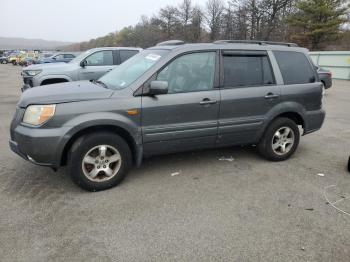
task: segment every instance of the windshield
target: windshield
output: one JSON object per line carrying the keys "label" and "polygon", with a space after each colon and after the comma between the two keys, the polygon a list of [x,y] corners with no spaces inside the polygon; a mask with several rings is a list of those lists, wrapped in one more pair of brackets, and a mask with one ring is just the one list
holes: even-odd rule
{"label": "windshield", "polygon": [[105,83],[109,88],[114,89],[122,89],[127,87],[141,76],[152,66],[163,56],[169,52],[169,50],[145,50],[132,57],[125,62],[120,65],[110,72],[100,78],[99,80]]}

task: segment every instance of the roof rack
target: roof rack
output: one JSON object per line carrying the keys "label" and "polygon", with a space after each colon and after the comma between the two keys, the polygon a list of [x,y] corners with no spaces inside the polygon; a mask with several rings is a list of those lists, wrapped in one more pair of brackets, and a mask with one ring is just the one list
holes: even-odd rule
{"label": "roof rack", "polygon": [[268,45],[282,45],[292,47],[297,47],[298,45],[294,43],[277,42],[269,41],[251,40],[218,40],[212,43],[217,44],[232,43],[247,44],[251,44]]}
{"label": "roof rack", "polygon": [[174,46],[181,45],[185,44],[185,42],[181,40],[168,40],[170,41],[166,41],[158,43],[157,46]]}

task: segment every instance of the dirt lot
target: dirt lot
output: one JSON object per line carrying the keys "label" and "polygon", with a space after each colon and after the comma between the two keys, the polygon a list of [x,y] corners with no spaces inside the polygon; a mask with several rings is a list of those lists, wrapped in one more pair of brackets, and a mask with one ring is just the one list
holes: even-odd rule
{"label": "dirt lot", "polygon": [[[260,158],[255,152],[253,147],[221,149],[156,157],[144,161],[141,168],[133,170],[121,185],[114,189],[97,193],[84,192],[72,184],[63,168],[56,173],[49,169],[32,165],[9,151],[8,145],[10,121],[20,94],[20,68],[9,65],[0,65],[0,261],[339,261],[350,261],[350,216],[327,204],[326,196],[338,208],[350,214],[350,175],[345,168],[350,152],[350,82],[335,81],[324,102],[328,117],[322,130],[302,138],[300,146],[293,158],[286,162],[272,163]],[[223,157],[233,157],[234,161],[219,161]],[[180,172],[179,176],[171,176],[173,172]]]}

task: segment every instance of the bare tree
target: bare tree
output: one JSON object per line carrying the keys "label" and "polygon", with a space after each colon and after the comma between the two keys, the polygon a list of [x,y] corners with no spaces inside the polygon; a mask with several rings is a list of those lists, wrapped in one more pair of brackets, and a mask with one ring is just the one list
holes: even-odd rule
{"label": "bare tree", "polygon": [[222,14],[224,10],[225,6],[223,1],[221,0],[208,0],[206,3],[206,11],[205,16],[207,24],[209,28],[210,39],[213,40],[218,39],[220,36],[221,27],[222,19]]}
{"label": "bare tree", "polygon": [[176,7],[170,6],[166,6],[165,8],[161,8],[159,12],[159,19],[161,23],[161,26],[166,35],[167,38],[170,39],[175,36],[176,29],[175,29],[179,22],[178,19],[178,11]]}
{"label": "bare tree", "polygon": [[191,16],[191,22],[189,30],[190,34],[190,40],[193,42],[197,42],[201,41],[203,28],[202,29],[203,23],[204,15],[202,10],[200,6],[196,6],[192,9]]}
{"label": "bare tree", "polygon": [[179,5],[178,12],[178,18],[182,28],[182,35],[184,40],[187,41],[189,40],[189,35],[188,30],[190,25],[192,12],[192,1],[190,0],[183,0],[183,2]]}

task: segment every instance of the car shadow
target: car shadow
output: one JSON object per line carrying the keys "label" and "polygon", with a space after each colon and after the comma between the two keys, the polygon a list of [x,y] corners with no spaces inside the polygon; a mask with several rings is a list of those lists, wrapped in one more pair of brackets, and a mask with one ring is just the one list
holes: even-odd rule
{"label": "car shadow", "polygon": [[[230,147],[215,149],[210,149],[170,154],[152,157],[144,159],[140,167],[133,167],[125,179],[120,186],[126,183],[132,183],[132,181],[143,176],[152,176],[156,177],[164,173],[168,175],[179,170],[187,169],[194,166],[205,173],[209,165],[217,165],[233,163],[237,166],[241,164],[246,166],[248,162],[255,161],[265,161],[258,155],[254,146],[249,146],[241,147]],[[64,194],[68,192],[75,194],[86,192],[73,184],[68,173],[68,167],[63,167],[55,171],[49,168],[34,165],[24,160],[20,160],[6,168],[2,168],[0,179],[2,185],[1,189],[9,195],[20,196],[27,198],[35,199],[44,192],[49,195],[53,195]]]}

